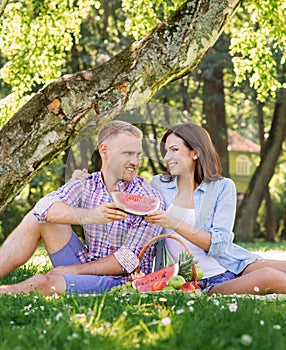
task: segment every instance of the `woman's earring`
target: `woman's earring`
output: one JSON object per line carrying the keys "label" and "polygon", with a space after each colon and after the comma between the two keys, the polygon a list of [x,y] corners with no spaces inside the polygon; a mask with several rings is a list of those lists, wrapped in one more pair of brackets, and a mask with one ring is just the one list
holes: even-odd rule
{"label": "woman's earring", "polygon": [[194,155],[193,159],[195,160],[199,157],[197,155]]}

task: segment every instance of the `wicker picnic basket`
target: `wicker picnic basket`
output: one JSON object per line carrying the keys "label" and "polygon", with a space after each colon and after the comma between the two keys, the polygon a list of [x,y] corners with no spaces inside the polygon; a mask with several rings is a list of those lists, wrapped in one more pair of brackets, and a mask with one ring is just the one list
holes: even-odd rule
{"label": "wicker picnic basket", "polygon": [[[171,234],[163,234],[159,236],[157,236],[148,241],[143,247],[138,257],[140,262],[145,252],[149,246],[150,245],[153,243],[162,239],[169,238],[176,240],[183,246],[186,252],[190,257],[191,253],[191,252],[189,248],[185,243],[183,240],[178,237]],[[197,274],[196,269],[194,263],[192,266],[192,282],[198,283],[197,282]],[[139,274],[140,264],[139,264],[135,271],[135,275],[138,274]]]}

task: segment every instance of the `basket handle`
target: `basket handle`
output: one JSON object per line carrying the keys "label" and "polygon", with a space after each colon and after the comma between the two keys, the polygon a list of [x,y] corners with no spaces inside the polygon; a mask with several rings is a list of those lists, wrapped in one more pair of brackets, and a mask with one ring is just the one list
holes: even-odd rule
{"label": "basket handle", "polygon": [[[164,234],[157,236],[148,241],[143,247],[138,257],[140,262],[143,256],[149,245],[153,243],[162,239],[169,238],[176,240],[184,247],[188,255],[191,255],[191,252],[189,248],[183,240],[178,237],[171,234]],[[193,275],[193,281],[197,282],[197,275],[195,265],[192,265]],[[140,264],[139,264],[135,271],[136,272],[138,273],[139,272]]]}

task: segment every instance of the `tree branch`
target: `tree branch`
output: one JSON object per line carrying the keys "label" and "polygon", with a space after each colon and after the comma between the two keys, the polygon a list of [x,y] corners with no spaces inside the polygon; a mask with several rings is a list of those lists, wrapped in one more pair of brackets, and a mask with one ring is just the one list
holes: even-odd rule
{"label": "tree branch", "polygon": [[40,169],[62,151],[73,144],[77,136],[91,122],[97,127],[103,122],[115,118],[124,112],[148,102],[157,91],[165,85],[191,72],[199,63],[218,38],[225,25],[242,0],[189,0],[171,16],[139,40],[104,64],[88,70],[71,75],[63,76],[39,92],[13,116],[0,132],[0,211],[8,204]]}
{"label": "tree branch", "polygon": [[0,19],[4,13],[6,7],[9,1],[10,0],[1,0],[0,9]]}

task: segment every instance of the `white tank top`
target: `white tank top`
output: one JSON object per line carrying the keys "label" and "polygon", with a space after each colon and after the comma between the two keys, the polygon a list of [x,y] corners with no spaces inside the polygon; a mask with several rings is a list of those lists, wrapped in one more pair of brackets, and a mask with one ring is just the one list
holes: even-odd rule
{"label": "white tank top", "polygon": [[[198,261],[198,265],[202,268],[204,274],[203,278],[208,278],[225,272],[227,270],[222,266],[212,257],[207,255],[207,253],[202,249],[193,244],[184,238],[180,235],[170,229],[165,229],[165,233],[171,234],[177,236],[186,243],[194,257],[194,260]],[[190,225],[195,225],[195,211],[194,209],[178,207],[172,204],[167,211],[174,217],[180,218]],[[183,246],[177,241],[173,239],[167,238],[165,241],[168,250],[174,261],[177,261],[181,252],[185,250]]]}

